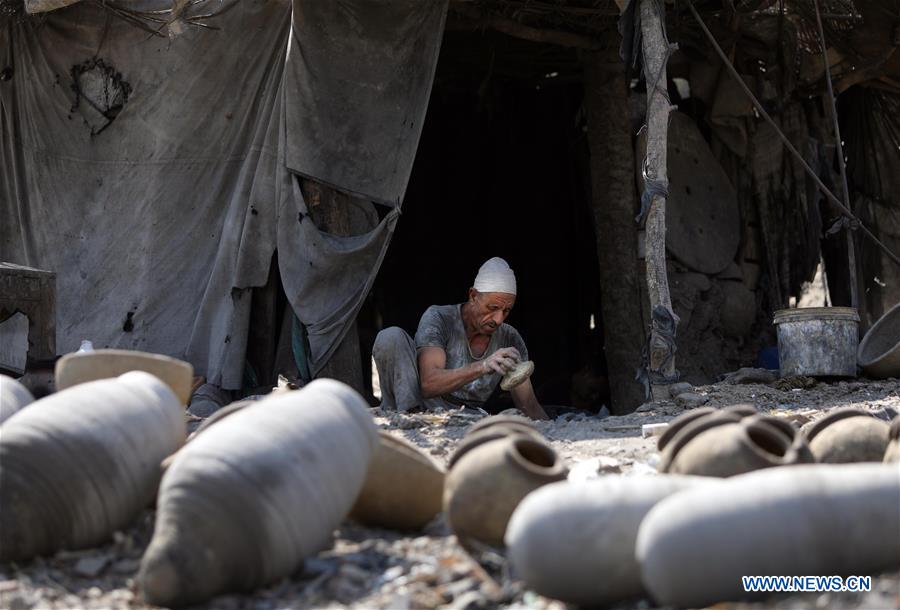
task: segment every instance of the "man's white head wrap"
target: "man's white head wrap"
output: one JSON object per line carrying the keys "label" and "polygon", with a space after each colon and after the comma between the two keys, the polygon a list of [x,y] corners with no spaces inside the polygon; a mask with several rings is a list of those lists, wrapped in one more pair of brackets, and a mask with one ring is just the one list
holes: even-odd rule
{"label": "man's white head wrap", "polygon": [[474,281],[473,287],[479,292],[499,292],[516,295],[516,279],[513,271],[504,259],[497,257],[493,257],[487,261],[481,266],[477,275]]}

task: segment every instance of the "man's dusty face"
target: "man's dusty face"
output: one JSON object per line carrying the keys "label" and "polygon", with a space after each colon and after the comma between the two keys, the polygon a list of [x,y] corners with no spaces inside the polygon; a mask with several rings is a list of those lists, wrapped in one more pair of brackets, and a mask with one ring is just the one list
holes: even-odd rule
{"label": "man's dusty face", "polygon": [[507,318],[516,300],[516,296],[512,294],[497,292],[480,293],[472,289],[470,294],[473,304],[474,320],[479,332],[489,335],[493,334]]}

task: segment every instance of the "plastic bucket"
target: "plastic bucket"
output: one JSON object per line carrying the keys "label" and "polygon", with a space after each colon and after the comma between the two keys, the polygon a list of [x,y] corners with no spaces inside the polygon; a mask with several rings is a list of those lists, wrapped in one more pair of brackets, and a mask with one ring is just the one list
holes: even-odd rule
{"label": "plastic bucket", "polygon": [[857,369],[857,350],[859,343],[859,317],[856,309],[844,307],[822,307],[818,308],[784,309],[776,311],[774,317],[777,332],[780,372],[782,377],[799,375],[808,376],[832,376],[855,377]]}
{"label": "plastic bucket", "polygon": [[900,303],[897,303],[868,330],[859,347],[858,358],[859,365],[867,376],[874,378],[900,377]]}

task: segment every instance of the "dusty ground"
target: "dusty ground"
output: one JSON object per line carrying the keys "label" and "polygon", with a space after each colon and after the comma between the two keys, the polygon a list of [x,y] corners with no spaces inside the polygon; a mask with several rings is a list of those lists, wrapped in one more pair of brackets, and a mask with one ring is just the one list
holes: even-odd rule
{"label": "dusty ground", "polygon": [[[423,532],[408,535],[345,524],[337,531],[334,548],[309,561],[290,578],[249,595],[222,596],[200,606],[196,610],[270,610],[294,608],[422,608],[443,607],[455,609],[504,608],[565,609],[565,605],[525,590],[513,578],[500,551],[485,550],[474,557],[463,550],[439,519]],[[31,608],[148,609],[135,591],[133,580],[142,553],[152,533],[153,513],[147,510],[130,530],[116,534],[114,541],[104,547],[81,552],[65,552],[22,565],[0,564],[0,608],[14,610]],[[655,472],[655,438],[641,439],[641,424],[666,422],[685,410],[670,400],[649,403],[626,417],[567,416],[537,425],[578,476],[590,476],[599,470],[608,476],[626,476]],[[853,406],[872,410],[885,419],[900,410],[900,381],[818,383],[808,388],[802,379],[792,384],[760,385],[717,385],[694,388],[712,407],[752,402],[758,409],[802,424],[837,406]],[[810,594],[776,597],[760,603],[731,603],[714,606],[718,610],[798,609],[802,608],[870,610],[900,608],[900,571],[875,577],[872,592],[861,594]],[[466,428],[480,416],[470,412],[406,415],[374,411],[378,425],[410,440],[445,462]],[[648,599],[619,605],[616,610],[646,610],[654,607]]]}

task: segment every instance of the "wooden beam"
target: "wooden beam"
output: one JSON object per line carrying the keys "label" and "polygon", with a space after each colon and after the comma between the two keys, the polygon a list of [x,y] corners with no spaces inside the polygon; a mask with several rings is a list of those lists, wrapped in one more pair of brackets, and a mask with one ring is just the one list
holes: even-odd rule
{"label": "wooden beam", "polygon": [[474,7],[462,4],[453,4],[450,9],[455,13],[472,21],[471,25],[473,29],[480,28],[491,29],[510,36],[534,42],[551,44],[588,50],[598,50],[602,46],[598,40],[584,35],[564,31],[541,29],[526,25],[500,16],[488,14]]}

